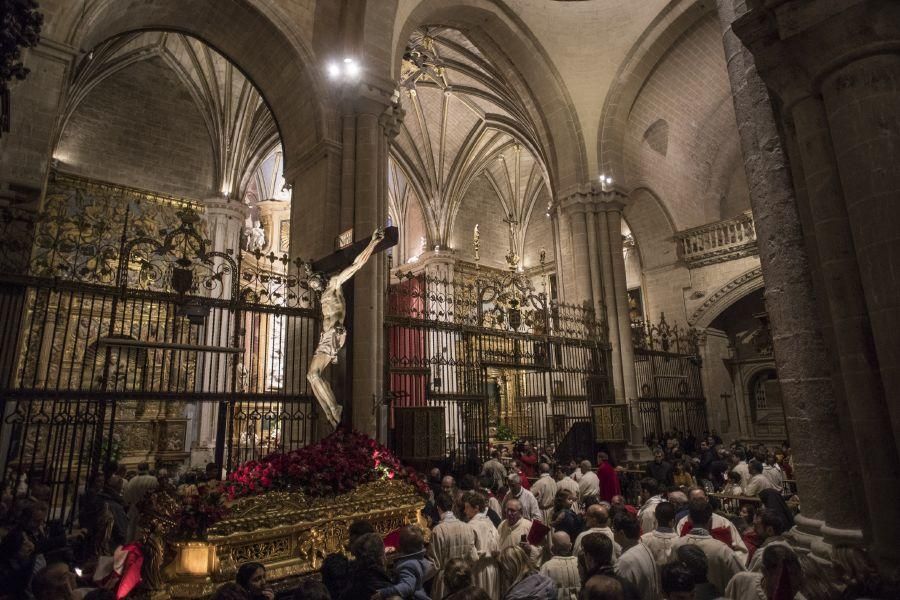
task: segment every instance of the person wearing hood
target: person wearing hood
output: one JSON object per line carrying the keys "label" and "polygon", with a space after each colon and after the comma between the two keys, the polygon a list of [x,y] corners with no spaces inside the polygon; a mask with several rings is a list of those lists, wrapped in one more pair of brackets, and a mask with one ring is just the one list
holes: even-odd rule
{"label": "person wearing hood", "polygon": [[417,526],[411,525],[400,529],[398,548],[400,554],[394,561],[394,568],[396,584],[379,589],[371,596],[372,600],[379,600],[398,596],[404,599],[430,600],[423,588],[427,580],[434,576],[435,568],[432,562],[426,558],[423,531]]}
{"label": "person wearing hood", "polygon": [[556,600],[558,595],[556,583],[550,578],[537,571],[525,551],[517,545],[503,549],[499,556],[500,569],[508,588],[502,599],[506,600]]}

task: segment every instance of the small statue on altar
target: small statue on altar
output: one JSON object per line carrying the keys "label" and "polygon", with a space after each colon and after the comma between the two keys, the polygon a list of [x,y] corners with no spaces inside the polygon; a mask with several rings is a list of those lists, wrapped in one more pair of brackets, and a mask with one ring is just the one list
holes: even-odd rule
{"label": "small statue on altar", "polygon": [[262,251],[266,244],[265,232],[261,225],[261,223],[257,221],[254,226],[246,229],[245,232],[246,248],[249,252]]}
{"label": "small statue on altar", "polygon": [[312,272],[310,265],[305,265],[310,287],[321,294],[320,299],[323,321],[321,334],[307,374],[307,380],[311,385],[313,392],[331,425],[336,428],[340,422],[342,413],[342,406],[338,404],[329,383],[322,376],[322,372],[329,364],[336,363],[338,353],[346,341],[346,330],[343,325],[346,311],[346,304],[341,286],[355,275],[366,263],[385,234],[383,228],[378,228],[373,233],[369,243],[348,267],[326,280],[323,275]]}

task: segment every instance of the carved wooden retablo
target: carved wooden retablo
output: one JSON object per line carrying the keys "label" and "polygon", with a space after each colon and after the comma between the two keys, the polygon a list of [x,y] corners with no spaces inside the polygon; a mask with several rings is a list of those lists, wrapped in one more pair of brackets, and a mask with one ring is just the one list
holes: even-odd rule
{"label": "carved wooden retablo", "polygon": [[240,564],[250,561],[262,562],[267,568],[267,579],[277,588],[290,587],[296,579],[319,569],[325,556],[330,553],[343,551],[348,538],[348,527],[353,520],[364,519],[372,523],[378,533],[384,535],[402,526],[422,522],[421,510],[425,503],[412,484],[395,480],[384,480],[366,484],[347,494],[329,498],[308,498],[301,492],[272,492],[240,499],[232,507],[228,518],[211,526],[204,541],[171,542],[176,557],[164,570],[165,588],[171,598],[195,598],[209,595],[224,582],[232,581]]}

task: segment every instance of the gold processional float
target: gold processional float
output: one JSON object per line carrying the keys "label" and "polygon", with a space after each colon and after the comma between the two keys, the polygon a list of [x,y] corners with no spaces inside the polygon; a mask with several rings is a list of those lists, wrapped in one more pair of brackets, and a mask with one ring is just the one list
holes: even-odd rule
{"label": "gold processional float", "polygon": [[406,525],[418,524],[427,531],[426,522],[421,514],[425,499],[416,487],[407,481],[385,479],[362,485],[346,494],[325,498],[309,498],[302,491],[274,492],[241,498],[232,505],[226,518],[209,527],[202,539],[186,540],[171,540],[179,507],[175,496],[156,494],[143,522],[144,553],[143,586],[152,598],[201,598],[211,595],[221,584],[233,580],[240,564],[251,561],[260,562],[267,567],[267,578],[276,589],[291,587],[300,579],[316,572],[327,554],[345,551],[349,526],[354,520],[365,519],[383,536]]}

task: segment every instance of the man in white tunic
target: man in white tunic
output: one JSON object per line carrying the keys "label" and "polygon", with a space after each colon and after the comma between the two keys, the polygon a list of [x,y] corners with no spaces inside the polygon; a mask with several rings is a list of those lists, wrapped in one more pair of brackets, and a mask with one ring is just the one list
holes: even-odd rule
{"label": "man in white tunic", "polygon": [[637,514],[638,519],[640,523],[642,532],[650,532],[657,528],[657,521],[655,515],[656,506],[664,500],[662,496],[659,492],[659,484],[656,479],[649,477],[644,477],[640,483],[641,489],[640,496],[643,503]]}
{"label": "man in white tunic", "polygon": [[581,585],[577,558],[572,555],[572,544],[571,539],[567,533],[559,531],[552,534],[551,552],[553,557],[541,566],[540,571],[543,575],[549,577],[556,583],[558,592],[557,600],[577,600]]}
{"label": "man in white tunic", "polygon": [[579,557],[582,553],[582,543],[585,537],[592,533],[600,533],[608,537],[613,542],[613,554],[612,558],[613,564],[621,552],[621,547],[615,541],[615,536],[609,525],[609,514],[607,509],[603,505],[595,504],[588,508],[584,515],[585,521],[588,528],[577,536],[573,547],[573,555]]}
{"label": "man in white tunic", "polygon": [[804,596],[799,591],[803,582],[803,572],[797,555],[791,548],[781,545],[775,545],[759,552],[763,555],[761,572],[744,572],[736,574],[730,581],[725,589],[725,597],[732,600],[757,600],[761,598],[792,598],[796,600],[805,600]]}
{"label": "man in white tunic", "polygon": [[498,528],[500,550],[510,547],[519,546],[529,554],[530,558],[536,562],[540,554],[540,548],[530,546],[526,541],[533,522],[523,517],[523,511],[521,502],[515,498],[511,498],[504,503],[505,518]]}
{"label": "man in white tunic", "polygon": [[139,506],[140,502],[149,494],[156,490],[159,486],[158,479],[149,473],[149,463],[143,462],[137,465],[138,474],[126,483],[123,490],[123,498],[124,502],[128,507],[128,531],[127,533],[128,541],[133,541],[137,534],[137,526],[140,515]]}
{"label": "man in white tunic", "polygon": [[[735,553],[742,565],[746,565],[749,551],[738,530],[730,520],[713,512],[710,525],[712,529],[709,531],[716,530],[728,529],[731,539],[730,547]],[[700,499],[708,502],[708,497],[702,488],[692,488],[689,493],[689,500]],[[690,521],[689,515],[680,519],[676,525],[675,531],[677,535],[681,536],[683,532],[686,533],[687,525]]]}
{"label": "man in white tunic", "polygon": [[712,537],[709,532],[713,513],[712,508],[708,502],[696,497],[689,502],[690,517],[694,527],[689,534],[678,539],[673,545],[673,553],[682,545],[693,544],[699,547],[707,557],[708,567],[708,580],[716,589],[718,594],[723,594],[728,583],[735,574],[745,571],[743,564],[732,549],[722,542]]}
{"label": "man in white tunic", "polygon": [[466,492],[463,497],[463,504],[468,526],[476,533],[476,550],[479,557],[472,567],[473,584],[487,592],[492,600],[499,600],[501,589],[499,569],[496,556],[499,552],[499,534],[493,523],[487,515],[486,500],[482,494],[475,492]]}
{"label": "man in white tunic", "polygon": [[529,521],[538,520],[543,520],[543,515],[536,499],[532,492],[522,487],[520,478],[518,474],[512,473],[507,478],[509,490],[504,499],[503,506],[510,500],[515,499],[520,502],[522,511],[522,516]]}
{"label": "man in white tunic", "polygon": [[748,496],[757,497],[762,490],[767,489],[780,489],[775,486],[770,479],[763,474],[763,464],[757,461],[754,461],[749,464],[750,480],[744,488],[744,495]]}
{"label": "man in white tunic", "polygon": [[550,466],[546,463],[540,463],[539,468],[540,476],[531,487],[531,491],[538,503],[542,516],[541,520],[548,525],[551,521],[550,514],[552,511],[555,496],[557,492],[557,485],[550,473]]}
{"label": "man in white tunic", "polygon": [[674,506],[668,502],[661,502],[655,506],[655,515],[658,525],[653,531],[643,534],[640,539],[641,543],[646,546],[653,556],[656,563],[659,567],[669,562],[673,545],[678,536],[673,529],[675,513]]}
{"label": "man in white tunic", "polygon": [[507,475],[507,470],[500,460],[500,452],[497,450],[491,450],[490,459],[484,463],[481,473],[481,475],[490,477],[494,484],[495,488],[499,488],[504,485]]}
{"label": "man in white tunic", "polygon": [[579,482],[579,501],[583,504],[586,498],[593,496],[599,498],[600,490],[600,484],[598,476],[592,469],[590,461],[586,460],[581,462],[580,467],[582,474]]}
{"label": "man in white tunic", "polygon": [[745,489],[750,480],[750,476],[748,464],[746,461],[746,455],[743,450],[737,449],[730,456],[730,470],[736,472],[741,476],[740,485],[742,489]]}
{"label": "man in white tunic", "polygon": [[457,518],[453,513],[454,501],[449,494],[440,493],[435,501],[441,514],[441,521],[433,528],[430,544],[428,548],[428,555],[434,563],[438,571],[434,579],[432,597],[439,600],[444,597],[443,571],[450,560],[457,558],[465,560],[472,564],[477,560],[476,539],[475,530]]}
{"label": "man in white tunic", "polygon": [[659,597],[660,592],[659,571],[654,557],[649,548],[640,542],[640,527],[636,518],[625,511],[617,514],[613,522],[617,542],[622,546],[623,550],[615,564],[614,569],[617,575],[631,582],[638,589],[641,598],[655,599]]}
{"label": "man in white tunic", "polygon": [[556,476],[557,490],[565,490],[570,492],[573,498],[577,499],[579,494],[579,487],[578,483],[568,475],[562,466],[556,468]]}

